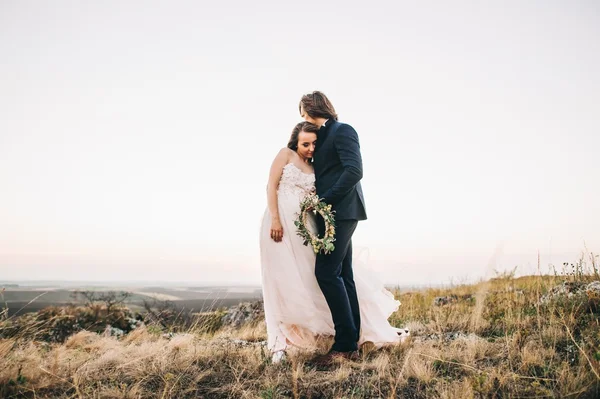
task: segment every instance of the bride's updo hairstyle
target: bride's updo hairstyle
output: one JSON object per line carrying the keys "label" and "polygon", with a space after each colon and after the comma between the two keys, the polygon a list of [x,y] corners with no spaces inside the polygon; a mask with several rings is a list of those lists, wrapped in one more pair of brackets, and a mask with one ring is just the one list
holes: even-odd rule
{"label": "bride's updo hairstyle", "polygon": [[319,127],[315,125],[308,122],[299,122],[294,128],[288,143],[287,147],[293,150],[293,151],[297,151],[298,147],[298,137],[300,132],[313,133],[317,134]]}
{"label": "bride's updo hairstyle", "polygon": [[312,118],[321,118],[338,120],[338,116],[333,106],[327,97],[321,91],[315,91],[311,93],[303,95],[300,101],[299,108],[300,113],[302,106],[306,113]]}

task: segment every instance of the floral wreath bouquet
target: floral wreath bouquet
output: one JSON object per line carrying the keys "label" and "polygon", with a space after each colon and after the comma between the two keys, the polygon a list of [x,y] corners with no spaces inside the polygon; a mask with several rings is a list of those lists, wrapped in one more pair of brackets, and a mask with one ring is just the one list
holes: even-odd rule
{"label": "floral wreath bouquet", "polygon": [[[328,254],[335,250],[335,246],[333,243],[335,240],[335,222],[334,211],[331,210],[332,206],[327,204],[315,194],[310,194],[303,199],[300,204],[300,212],[297,219],[294,223],[297,228],[297,235],[303,238],[305,246],[312,245],[315,254],[319,253]],[[311,212],[315,215],[319,214],[323,219],[325,223],[325,232],[323,237],[321,238],[311,232],[307,227],[308,217]]]}

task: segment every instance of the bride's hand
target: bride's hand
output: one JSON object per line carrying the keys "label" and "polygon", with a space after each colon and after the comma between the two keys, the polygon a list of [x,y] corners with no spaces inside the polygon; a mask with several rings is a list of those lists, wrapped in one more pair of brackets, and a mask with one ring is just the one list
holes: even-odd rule
{"label": "bride's hand", "polygon": [[271,228],[270,233],[271,238],[276,242],[278,242],[282,241],[283,233],[283,228],[280,221],[278,220],[272,220]]}

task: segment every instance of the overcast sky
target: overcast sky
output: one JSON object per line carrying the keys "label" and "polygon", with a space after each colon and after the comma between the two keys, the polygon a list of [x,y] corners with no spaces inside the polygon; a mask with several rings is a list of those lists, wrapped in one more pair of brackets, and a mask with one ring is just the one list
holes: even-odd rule
{"label": "overcast sky", "polygon": [[259,283],[260,279],[258,231],[266,203],[265,190],[270,163],[299,120],[298,101],[302,94],[319,89],[328,95],[343,121],[354,126],[360,135],[364,166],[363,186],[370,220],[360,223],[353,239],[357,255],[390,284],[461,282],[491,275],[493,269],[517,268],[520,274],[534,272],[539,250],[543,268],[576,260],[580,250],[600,251],[600,161],[600,3],[593,1],[503,1],[493,5],[477,1],[431,2],[387,1],[352,2],[302,1],[44,1],[0,0],[0,279],[138,280]]}

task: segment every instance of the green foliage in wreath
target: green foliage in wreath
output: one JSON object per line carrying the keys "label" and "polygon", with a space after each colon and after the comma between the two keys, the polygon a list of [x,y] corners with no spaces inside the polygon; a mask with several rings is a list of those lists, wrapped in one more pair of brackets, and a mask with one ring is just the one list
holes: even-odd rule
{"label": "green foliage in wreath", "polygon": [[[321,200],[317,195],[311,194],[304,198],[300,205],[300,212],[297,219],[294,223],[297,228],[297,234],[303,238],[305,246],[311,245],[316,255],[320,252],[328,254],[335,250],[334,240],[335,242],[335,222],[334,211],[331,210],[332,207]],[[311,212],[316,216],[318,214],[322,217],[325,223],[325,233],[323,237],[319,237],[311,232],[307,227],[308,218]]]}

